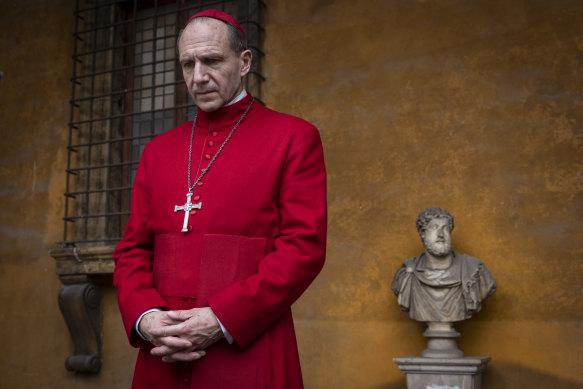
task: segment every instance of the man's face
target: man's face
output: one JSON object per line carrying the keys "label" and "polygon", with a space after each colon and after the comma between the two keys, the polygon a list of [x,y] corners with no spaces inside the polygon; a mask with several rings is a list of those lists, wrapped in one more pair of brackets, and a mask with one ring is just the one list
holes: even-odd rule
{"label": "man's face", "polygon": [[421,235],[423,243],[428,253],[434,256],[439,257],[445,256],[449,254],[451,250],[451,240],[450,229],[447,218],[437,218],[430,221]]}
{"label": "man's face", "polygon": [[226,24],[218,20],[205,18],[195,20],[186,26],[179,43],[179,59],[187,88],[195,103],[200,109],[206,112],[215,111],[231,101],[242,91],[242,85],[241,78],[249,72],[251,61],[251,53],[248,49],[237,55],[231,48],[228,35],[228,28]]}

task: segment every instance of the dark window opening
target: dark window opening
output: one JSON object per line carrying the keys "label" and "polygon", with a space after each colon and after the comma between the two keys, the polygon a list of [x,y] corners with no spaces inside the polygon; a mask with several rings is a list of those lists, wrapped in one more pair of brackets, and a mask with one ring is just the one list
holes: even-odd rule
{"label": "dark window opening", "polygon": [[261,44],[264,32],[260,21],[265,4],[260,0],[205,1],[172,0],[144,1],[76,0],[75,44],[73,55],[74,66],[72,80],[64,229],[61,247],[87,247],[116,245],[122,235],[130,213],[131,188],[141,153],[146,143],[155,136],[193,118],[196,109],[184,85],[176,54],[176,41],[178,33],[192,14],[210,8],[222,10],[234,16],[245,29],[254,60],[250,74],[245,78],[245,88],[261,101],[261,85],[263,78],[261,71]]}

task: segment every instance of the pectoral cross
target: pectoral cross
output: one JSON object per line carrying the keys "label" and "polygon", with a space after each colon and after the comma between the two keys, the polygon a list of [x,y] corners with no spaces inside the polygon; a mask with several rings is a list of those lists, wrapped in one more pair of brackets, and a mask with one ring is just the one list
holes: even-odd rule
{"label": "pectoral cross", "polygon": [[175,205],[175,207],[174,212],[183,211],[185,212],[183,226],[181,232],[188,232],[188,223],[190,211],[194,209],[199,209],[199,211],[202,207],[202,202],[200,202],[196,204],[192,204],[191,202],[191,198],[193,194],[192,192],[189,192],[185,195],[187,196],[187,200],[185,204],[181,206]]}

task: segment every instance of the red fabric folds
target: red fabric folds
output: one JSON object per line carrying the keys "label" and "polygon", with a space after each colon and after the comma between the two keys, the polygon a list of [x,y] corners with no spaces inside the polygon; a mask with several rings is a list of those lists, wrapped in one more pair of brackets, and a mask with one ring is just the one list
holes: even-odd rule
{"label": "red fabric folds", "polygon": [[[324,264],[326,235],[326,176],[321,142],[317,129],[303,120],[273,111],[255,102],[246,117],[194,192],[203,207],[188,219],[192,232],[181,233],[184,212],[174,212],[174,206],[184,204],[187,191],[187,167],[192,121],[159,136],[146,146],[138,170],[133,191],[131,216],[124,237],[113,254],[116,264],[114,279],[124,326],[133,345],[141,347],[136,368],[134,388],[173,388],[188,382],[184,387],[231,388],[302,388],[301,372],[290,307],[318,274]],[[140,314],[153,307],[168,309],[189,309],[193,307],[209,306],[236,341],[232,346],[224,340],[210,347],[204,360],[185,365],[164,363],[149,354],[150,346],[137,338],[133,326]],[[252,98],[248,96],[236,104],[211,113],[199,112],[193,144],[192,170],[196,176],[208,163],[201,155],[214,154],[250,103]]]}

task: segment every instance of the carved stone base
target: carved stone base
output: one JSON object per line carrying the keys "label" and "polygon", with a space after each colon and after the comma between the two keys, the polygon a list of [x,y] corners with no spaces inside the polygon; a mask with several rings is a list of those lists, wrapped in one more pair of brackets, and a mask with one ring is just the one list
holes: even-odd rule
{"label": "carved stone base", "polygon": [[102,321],[101,315],[102,309],[102,297],[100,291],[95,285],[88,283],[80,284],[66,285],[62,287],[59,293],[59,305],[63,316],[69,329],[75,348],[75,354],[67,358],[65,364],[67,370],[82,372],[97,373],[101,367],[101,343]]}
{"label": "carved stone base", "polygon": [[394,358],[394,362],[398,365],[399,369],[405,373],[407,377],[407,389],[481,389],[481,383],[482,373],[486,368],[487,363],[491,360],[489,357],[436,358],[430,358],[413,356],[409,357]]}
{"label": "carved stone base", "polygon": [[422,352],[422,357],[435,358],[459,358],[464,356],[463,352],[457,348],[456,340],[461,334],[455,330],[452,323],[446,322],[431,322],[423,335],[427,338],[427,349]]}
{"label": "carved stone base", "polygon": [[101,367],[102,329],[103,302],[101,292],[97,284],[107,279],[106,285],[110,285],[114,264],[111,254],[114,247],[110,247],[99,247],[83,249],[69,248],[51,249],[50,254],[56,261],[56,271],[61,281],[64,285],[59,292],[59,305],[74,344],[74,354],[67,357],[65,364],[66,370],[84,373],[98,373]]}

